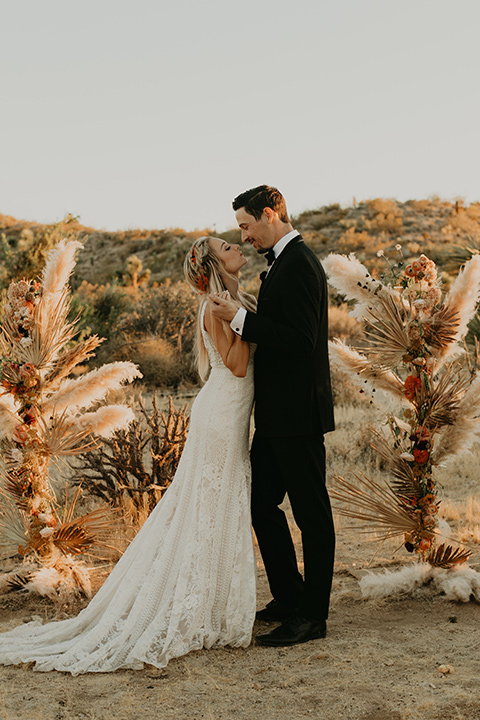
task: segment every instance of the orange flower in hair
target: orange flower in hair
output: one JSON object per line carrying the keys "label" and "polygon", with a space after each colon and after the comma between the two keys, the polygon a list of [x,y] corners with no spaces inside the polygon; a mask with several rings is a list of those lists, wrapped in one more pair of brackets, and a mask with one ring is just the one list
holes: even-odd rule
{"label": "orange flower in hair", "polygon": [[201,292],[207,292],[209,284],[208,276],[204,273],[198,277],[198,286]]}
{"label": "orange flower in hair", "polygon": [[194,245],[191,250],[192,263],[195,265],[197,264],[196,255],[196,249]]}

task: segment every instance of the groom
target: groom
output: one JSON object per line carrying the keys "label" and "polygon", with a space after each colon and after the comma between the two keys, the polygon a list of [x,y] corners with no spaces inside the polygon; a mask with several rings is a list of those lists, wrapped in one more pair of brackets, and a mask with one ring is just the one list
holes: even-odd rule
{"label": "groom", "polygon": [[[325,275],[319,261],[290,223],[284,198],[276,188],[263,185],[246,191],[234,199],[233,205],[243,242],[249,242],[260,254],[265,254],[270,266],[263,275],[256,314],[240,308],[229,301],[215,296],[213,312],[219,317],[230,322],[232,328],[243,340],[258,344],[254,358],[255,384],[255,433],[251,450],[252,476],[252,512],[253,524],[266,570],[273,599],[256,617],[262,621],[282,623],[270,632],[256,636],[257,643],[270,646],[285,646],[325,637],[333,569],[335,538],[330,502],[325,485],[325,462],[324,433],[334,429],[334,424],[327,344],[327,291]],[[295,520],[301,532],[304,558],[304,577],[299,572],[293,543],[285,514],[280,507],[287,493]]]}

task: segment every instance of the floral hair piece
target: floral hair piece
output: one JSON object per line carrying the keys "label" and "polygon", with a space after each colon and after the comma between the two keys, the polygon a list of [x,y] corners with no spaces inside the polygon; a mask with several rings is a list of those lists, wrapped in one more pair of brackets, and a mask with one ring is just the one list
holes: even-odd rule
{"label": "floral hair piece", "polygon": [[207,292],[209,284],[208,276],[204,273],[201,275],[199,275],[198,280],[198,286],[201,292]]}
{"label": "floral hair piece", "polygon": [[191,250],[192,263],[196,266],[197,262],[196,257],[196,249],[194,245]]}

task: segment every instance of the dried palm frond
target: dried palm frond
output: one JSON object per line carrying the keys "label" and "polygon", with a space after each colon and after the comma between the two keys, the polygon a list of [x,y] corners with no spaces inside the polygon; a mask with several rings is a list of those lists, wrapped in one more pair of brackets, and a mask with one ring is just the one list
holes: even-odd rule
{"label": "dried palm frond", "polygon": [[27,500],[24,491],[24,486],[26,483],[29,470],[25,468],[14,468],[9,470],[2,479],[2,487],[6,494],[13,499],[17,506],[21,510],[26,510],[28,506]]}
{"label": "dried palm frond", "polygon": [[438,382],[432,381],[432,387],[427,388],[423,382],[420,391],[420,395],[419,404],[424,406],[424,411],[423,424],[430,428],[440,428],[446,425],[452,425],[458,416],[461,400],[470,383],[470,377],[465,374],[463,375],[459,374],[458,366],[451,364],[441,376]]}
{"label": "dried palm frond", "polygon": [[6,583],[9,591],[14,591],[21,590],[25,589],[28,584],[31,580],[33,575],[30,571],[29,573],[23,574],[17,573],[12,575],[7,579]]}
{"label": "dried palm frond", "polygon": [[353,473],[361,487],[357,486],[336,474],[333,479],[333,486],[329,491],[330,497],[334,500],[353,505],[353,508],[335,505],[334,509],[340,514],[363,522],[362,526],[355,526],[359,530],[365,532],[383,532],[381,539],[385,539],[416,530],[418,526],[418,517],[413,511],[406,507],[389,487],[381,486],[374,481],[360,473]]}
{"label": "dried palm frond", "polygon": [[418,479],[415,476],[411,463],[400,456],[403,450],[401,447],[392,447],[386,437],[381,433],[372,428],[369,428],[370,435],[373,437],[369,444],[388,464],[391,472],[395,480],[388,483],[396,496],[404,498],[408,498],[419,497],[422,493],[422,489]]}
{"label": "dried palm frond", "polygon": [[393,395],[397,400],[401,400],[403,404],[409,404],[405,396],[405,390],[404,385],[399,377],[388,368],[380,363],[373,362],[364,355],[339,340],[333,340],[328,343],[329,351],[332,362],[342,371],[348,374],[351,379],[360,387],[367,386],[387,392]]}
{"label": "dried palm frond", "polygon": [[454,307],[444,305],[430,318],[424,323],[424,338],[426,343],[432,348],[436,350],[443,350],[453,343],[457,343],[457,333],[459,328],[460,318],[457,309]]}
{"label": "dried palm frond", "polygon": [[69,501],[67,484],[62,516],[59,525],[56,529],[52,538],[54,544],[63,555],[92,554],[88,552],[93,546],[110,550],[120,553],[119,549],[111,545],[108,541],[119,527],[122,517],[118,510],[109,506],[103,507],[81,516],[74,518],[75,511],[78,500],[82,493],[81,485],[78,486],[71,500]]}
{"label": "dried palm frond", "polygon": [[115,511],[111,508],[100,508],[92,512],[60,525],[52,537],[53,544],[65,555],[76,554],[91,555],[90,551],[93,547],[106,549],[121,554],[121,550],[109,543],[108,538],[112,536],[119,527],[120,516],[114,516]]}
{"label": "dried palm frond", "polygon": [[454,548],[451,546],[444,543],[437,548],[432,549],[425,559],[430,565],[445,569],[449,569],[455,566],[466,562],[473,552],[461,547]]}
{"label": "dried palm frond", "polygon": [[369,341],[369,356],[374,360],[392,369],[396,367],[402,362],[402,358],[408,353],[412,343],[408,334],[408,318],[404,307],[393,300],[390,296],[381,297],[381,303],[379,307],[370,310],[370,317],[365,319],[366,326],[365,334]]}
{"label": "dried palm frond", "polygon": [[356,300],[358,304],[350,314],[358,320],[361,320],[370,313],[372,308],[380,307],[384,298],[390,297],[400,303],[400,294],[395,289],[385,285],[373,278],[352,252],[348,257],[336,254],[331,254],[325,259],[321,261],[331,284],[349,300]]}
{"label": "dried palm frond", "polygon": [[14,502],[7,492],[0,490],[0,555],[7,557],[17,553],[19,546],[25,546],[28,541],[28,531],[29,525],[27,516]]}
{"label": "dried palm frond", "polygon": [[58,457],[77,454],[100,446],[100,441],[92,437],[90,427],[78,427],[77,421],[72,420],[68,414],[67,409],[58,416],[53,415],[49,424],[41,417],[38,418],[38,428],[40,440],[42,441],[44,451],[54,457]]}
{"label": "dried palm frond", "polygon": [[95,335],[89,338],[58,357],[54,368],[47,374],[43,380],[42,385],[43,390],[49,389],[51,385],[61,380],[68,375],[75,367],[89,358],[94,354],[94,350],[105,340]]}
{"label": "dried palm frond", "polygon": [[56,392],[43,403],[41,410],[43,414],[57,413],[67,409],[74,409],[85,408],[102,399],[109,391],[119,389],[124,382],[131,382],[142,375],[137,366],[129,362],[113,362],[94,370],[76,379],[70,379],[64,380]]}

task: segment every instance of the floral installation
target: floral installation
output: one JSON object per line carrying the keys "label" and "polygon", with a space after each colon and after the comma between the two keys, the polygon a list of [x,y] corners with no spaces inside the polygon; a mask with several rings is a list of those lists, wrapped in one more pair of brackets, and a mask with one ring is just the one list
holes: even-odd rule
{"label": "floral installation", "polygon": [[109,392],[141,375],[136,366],[127,362],[114,362],[73,379],[69,376],[78,365],[93,355],[101,340],[96,336],[74,343],[76,322],[68,319],[70,304],[68,281],[75,264],[75,253],[82,243],[65,240],[59,242],[49,255],[40,281],[21,280],[10,284],[2,311],[2,324],[0,330],[0,437],[2,464],[0,468],[0,552],[5,558],[20,552],[27,564],[34,563],[38,571],[29,574],[29,587],[39,586],[37,574],[55,579],[55,587],[69,585],[88,594],[88,574],[75,560],[75,556],[85,556],[93,546],[108,546],[106,538],[113,522],[111,509],[100,509],[74,519],[73,512],[78,492],[69,506],[60,510],[49,476],[49,463],[98,447],[102,438],[108,438],[118,429],[127,427],[134,418],[133,410],[124,405],[104,405],[92,410]]}
{"label": "floral installation", "polygon": [[323,261],[330,283],[350,300],[357,301],[352,314],[363,322],[365,344],[360,351],[337,340],[329,342],[331,361],[351,377],[362,392],[370,392],[372,398],[388,397],[400,406],[395,415],[390,411],[387,418],[388,434],[372,430],[371,445],[388,466],[390,477],[383,486],[360,474],[355,474],[357,483],[336,476],[331,494],[333,499],[347,504],[336,508],[340,513],[363,522],[367,531],[380,531],[382,538],[401,536],[406,550],[435,568],[450,569],[464,563],[471,554],[470,550],[450,544],[440,531],[438,518],[439,502],[434,472],[436,467],[469,450],[480,438],[480,375],[469,371],[461,344],[480,297],[480,256],[475,256],[464,266],[445,298],[435,263],[423,254],[407,264],[401,259],[390,266],[390,275],[380,280],[375,279],[353,254],[347,257],[333,254]]}

